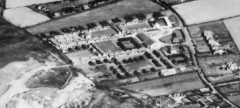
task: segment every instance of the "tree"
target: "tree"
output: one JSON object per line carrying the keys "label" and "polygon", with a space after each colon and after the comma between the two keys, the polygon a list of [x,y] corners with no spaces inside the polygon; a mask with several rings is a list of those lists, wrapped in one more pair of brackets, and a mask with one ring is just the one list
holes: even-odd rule
{"label": "tree", "polygon": [[154,12],[153,15],[154,18],[158,18],[163,16],[164,15],[160,12]]}
{"label": "tree", "polygon": [[129,61],[125,59],[123,59],[122,62],[126,64],[127,63],[129,63]]}
{"label": "tree", "polygon": [[93,66],[95,64],[91,61],[90,61],[87,63],[91,66]]}
{"label": "tree", "polygon": [[98,23],[103,26],[103,27],[108,26],[110,25],[108,21],[102,21]]}
{"label": "tree", "polygon": [[132,75],[127,72],[125,72],[125,76],[128,77],[132,77],[130,76]]}
{"label": "tree", "polygon": [[145,59],[144,58],[143,56],[139,56],[139,58],[141,61]]}
{"label": "tree", "polygon": [[130,22],[134,19],[133,16],[127,15],[125,16],[124,17],[124,18],[126,22]]}
{"label": "tree", "polygon": [[108,59],[104,59],[103,62],[105,63],[109,63],[109,60]]}
{"label": "tree", "polygon": [[75,46],[76,51],[77,50],[81,50],[81,49],[79,46]]}
{"label": "tree", "polygon": [[84,43],[81,47],[83,49],[87,49],[87,47]]}
{"label": "tree", "polygon": [[125,78],[123,76],[118,73],[116,75],[117,78],[121,79]]}
{"label": "tree", "polygon": [[160,57],[160,54],[155,50],[154,49],[153,53],[156,57]]}
{"label": "tree", "polygon": [[112,74],[117,74],[119,72],[115,69],[111,71],[114,73]]}
{"label": "tree", "polygon": [[114,23],[118,23],[122,21],[118,18],[116,18],[112,19],[113,24]]}
{"label": "tree", "polygon": [[75,51],[71,48],[68,48],[69,53],[70,52],[71,52]]}
{"label": "tree", "polygon": [[143,14],[137,14],[136,17],[140,20],[145,20],[146,18],[147,17]]}
{"label": "tree", "polygon": [[109,68],[110,70],[114,70],[115,69],[114,66],[110,66]]}
{"label": "tree", "polygon": [[148,59],[152,59],[153,57],[149,52],[145,52],[145,54]]}
{"label": "tree", "polygon": [[153,59],[152,61],[155,66],[160,67],[161,66],[159,62],[157,60]]}
{"label": "tree", "polygon": [[102,64],[102,63],[100,60],[96,60],[97,65],[98,64]]}
{"label": "tree", "polygon": [[157,70],[153,67],[149,69],[153,72],[156,72]]}
{"label": "tree", "polygon": [[133,64],[134,60],[133,58],[129,58],[128,60],[131,64],[132,62]]}
{"label": "tree", "polygon": [[96,27],[97,25],[94,23],[90,23],[88,24],[87,25],[88,29],[92,29]]}
{"label": "tree", "polygon": [[140,60],[138,57],[134,57],[134,61],[137,62],[141,61]]}
{"label": "tree", "polygon": [[149,72],[145,69],[143,69],[142,72],[144,74],[148,73]]}
{"label": "tree", "polygon": [[135,74],[133,75],[140,76],[140,74],[136,69],[133,73]]}

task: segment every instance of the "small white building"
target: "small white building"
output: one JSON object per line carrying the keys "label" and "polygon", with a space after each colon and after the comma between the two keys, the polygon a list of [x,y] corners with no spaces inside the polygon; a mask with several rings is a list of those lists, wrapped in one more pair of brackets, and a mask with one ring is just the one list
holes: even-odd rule
{"label": "small white building", "polygon": [[177,72],[175,68],[171,68],[173,69],[165,69],[161,70],[161,74],[164,76],[167,76],[176,74]]}

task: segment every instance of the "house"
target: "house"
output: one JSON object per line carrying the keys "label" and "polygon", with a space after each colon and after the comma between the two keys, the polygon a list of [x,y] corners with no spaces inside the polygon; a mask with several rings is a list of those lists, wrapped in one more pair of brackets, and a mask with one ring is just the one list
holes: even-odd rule
{"label": "house", "polygon": [[90,8],[86,3],[84,6],[83,4],[83,10],[86,10]]}
{"label": "house", "polygon": [[213,34],[214,36],[214,32],[213,31],[205,30],[203,33],[203,34],[206,38],[208,40],[213,39],[214,41]]}
{"label": "house", "polygon": [[159,29],[164,29],[173,27],[172,23],[171,22],[167,16],[163,16],[165,17],[160,17],[155,20],[155,27]]}
{"label": "house", "polygon": [[226,51],[222,49],[217,49],[219,50],[215,50],[213,53],[213,55],[222,55],[228,53]]}

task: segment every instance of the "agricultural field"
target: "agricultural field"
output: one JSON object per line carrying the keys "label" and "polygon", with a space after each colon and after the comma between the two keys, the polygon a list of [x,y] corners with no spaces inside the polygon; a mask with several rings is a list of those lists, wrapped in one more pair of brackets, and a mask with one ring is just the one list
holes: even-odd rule
{"label": "agricultural field", "polygon": [[224,23],[231,35],[239,50],[240,48],[240,42],[239,44],[240,40],[240,37],[239,39],[240,34],[240,30],[239,32],[240,26],[240,17],[237,17],[233,18],[227,19],[223,21]]}
{"label": "agricultural field", "polygon": [[167,77],[158,79],[150,80],[137,83],[126,85],[121,87],[126,89],[132,91],[134,91],[142,93],[145,93],[152,96],[166,95],[169,94],[176,92],[182,92],[195,89],[203,88],[204,86],[204,85],[199,78],[197,73],[188,73],[184,74],[172,76]]}
{"label": "agricultural field", "polygon": [[6,0],[6,8],[13,8],[22,7],[34,4],[46,3],[51,2],[58,1],[62,1],[60,0]]}
{"label": "agricultural field", "polygon": [[38,13],[26,7],[22,7],[18,8],[6,9],[3,14],[3,17],[8,21],[12,23],[13,25],[21,27],[25,27],[34,25],[50,20],[50,18],[48,18],[48,17]]}
{"label": "agricultural field", "polygon": [[238,79],[239,81],[239,77],[235,76],[231,71],[220,70],[220,66],[226,63],[230,62],[237,63],[238,67],[240,64],[240,56],[238,55],[222,55],[224,56],[220,56],[204,57],[199,57],[198,60],[200,66],[203,70],[203,71],[210,81],[214,83],[218,83],[226,81],[236,80]]}
{"label": "agricultural field", "polygon": [[[145,13],[151,13],[157,11],[158,11],[163,8],[162,7],[155,3],[148,0],[125,0],[110,4],[103,7],[94,9],[77,14],[76,14],[66,17],[37,25],[27,28],[28,31],[34,34],[40,33],[43,32],[47,32],[55,30],[58,30],[65,27],[74,26],[85,25],[89,23],[102,21],[107,20],[118,17],[122,17],[126,15],[132,14]],[[120,10],[125,10],[123,11],[118,11]]]}
{"label": "agricultural field", "polygon": [[[197,24],[207,22],[214,21],[235,16],[240,15],[240,8],[237,7],[240,7],[240,1],[236,0],[227,0],[229,1],[223,0],[196,0],[194,1],[181,4],[175,5],[173,7],[180,15],[184,20],[187,25]],[[204,9],[203,7],[204,5]]]}

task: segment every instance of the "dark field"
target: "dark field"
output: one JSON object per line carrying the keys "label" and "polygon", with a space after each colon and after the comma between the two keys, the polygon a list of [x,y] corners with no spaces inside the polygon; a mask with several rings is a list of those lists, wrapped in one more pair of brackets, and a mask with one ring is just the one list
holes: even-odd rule
{"label": "dark field", "polygon": [[39,39],[28,33],[24,30],[14,26],[7,22],[1,18],[0,19],[0,68],[11,62],[16,61],[24,61],[28,59],[28,57],[32,57],[40,61],[41,62],[43,62],[43,60],[46,60],[51,53],[55,54],[61,58],[67,61],[69,60],[67,59],[66,59],[64,55],[63,55],[58,51],[53,46],[42,43]]}
{"label": "dark field", "polygon": [[159,5],[152,2],[148,0],[125,0],[115,3],[99,8],[98,8],[84,12],[77,14],[76,14],[62,18],[50,21],[37,25],[28,28],[27,30],[32,33],[35,34],[42,32],[48,32],[54,30],[58,30],[65,27],[76,26],[82,25],[86,25],[87,23],[96,22],[107,20],[117,17],[122,17],[129,14],[147,13],[151,13],[155,11],[158,11],[162,8]]}
{"label": "dark field", "polygon": [[186,74],[178,75],[162,78],[147,81],[131,84],[124,86],[121,87],[124,88],[128,90],[144,93],[155,96],[160,95],[164,95],[176,92],[181,92],[195,89],[199,89],[205,87],[204,85],[199,78],[197,73],[188,73]]}
{"label": "dark field", "polygon": [[45,86],[50,87],[58,88],[60,89],[65,85],[69,78],[71,78],[71,69],[70,71],[68,67],[63,68],[64,67],[60,68],[54,68],[50,70],[47,71],[49,72],[42,71],[34,75],[25,83],[28,88],[47,87]]}

